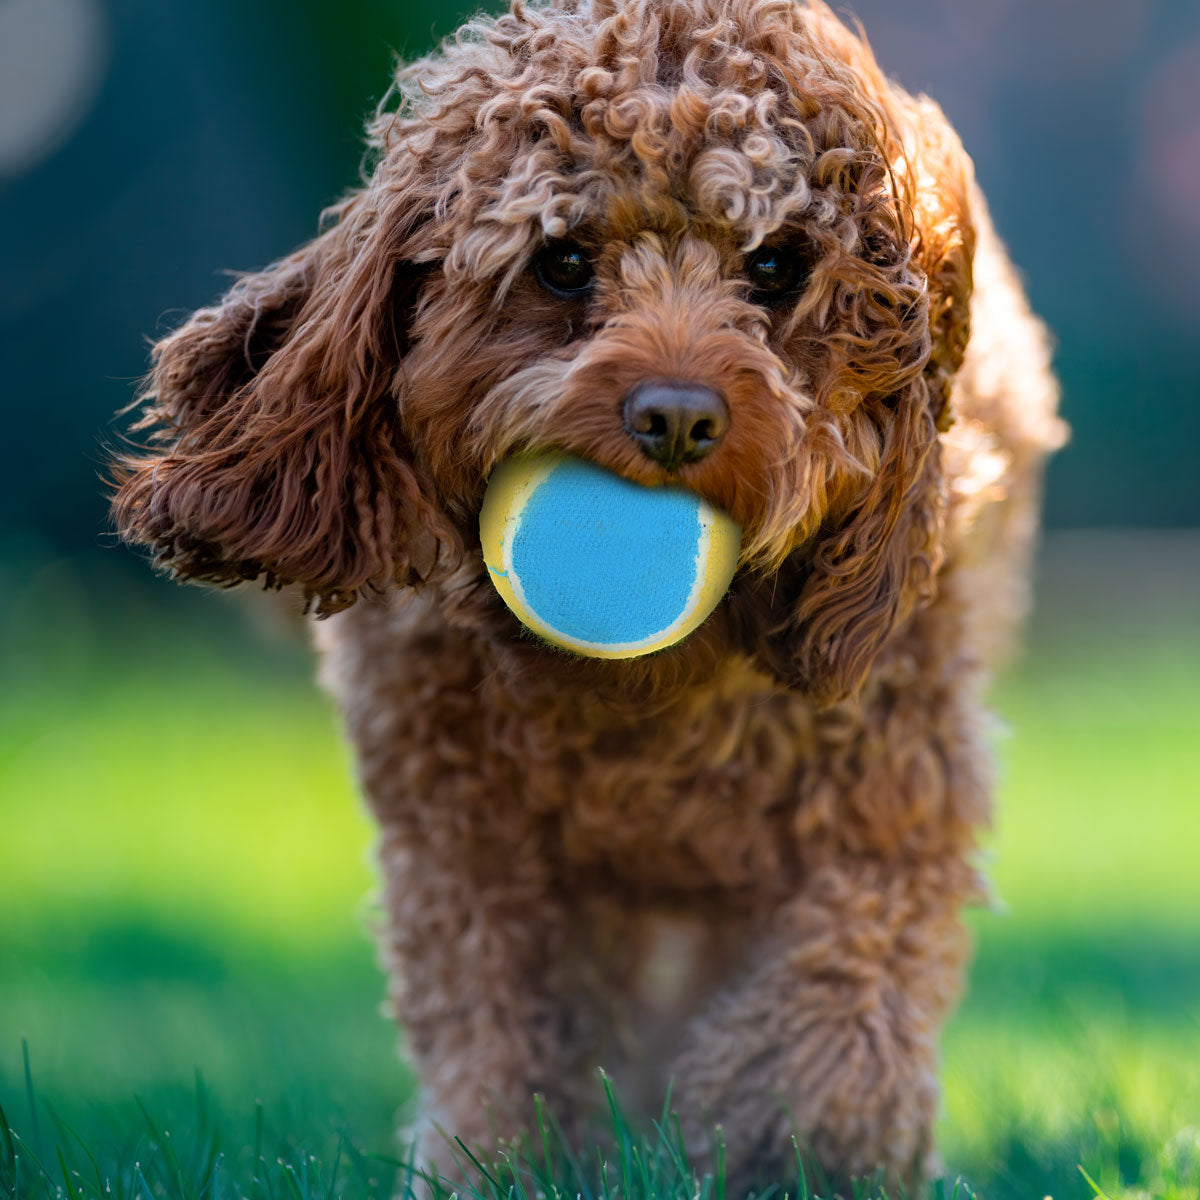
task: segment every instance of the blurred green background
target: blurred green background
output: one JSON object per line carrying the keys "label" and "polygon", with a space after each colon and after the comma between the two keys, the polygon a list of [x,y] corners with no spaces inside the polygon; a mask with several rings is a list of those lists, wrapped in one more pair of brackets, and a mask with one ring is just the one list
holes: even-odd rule
{"label": "blurred green background", "polygon": [[[28,1132],[20,1037],[28,1037],[43,1126],[51,1106],[93,1138],[126,1145],[134,1093],[169,1112],[184,1107],[198,1067],[234,1139],[251,1125],[255,1100],[286,1135],[322,1146],[337,1129],[382,1149],[413,1088],[396,1055],[370,945],[370,831],[354,796],[351,767],[299,633],[253,597],[215,596],[162,583],[107,535],[98,472],[152,338],[227,286],[223,270],[261,266],[313,233],[318,211],[356,179],[362,117],[384,90],[393,54],[422,51],[466,10],[388,0],[0,0],[0,379],[10,444],[0,490],[0,1105]],[[1000,819],[989,849],[1004,910],[972,915],[979,951],[968,999],[946,1035],[945,1155],[989,1196],[1088,1195],[1078,1161],[1114,1193],[1195,1196],[1200,1185],[1200,543],[1200,287],[1200,6],[1192,0],[870,0],[855,5],[887,70],[940,99],[973,154],[997,221],[1055,338],[1072,443],[1051,466],[1037,611],[1025,660],[999,684]]]}

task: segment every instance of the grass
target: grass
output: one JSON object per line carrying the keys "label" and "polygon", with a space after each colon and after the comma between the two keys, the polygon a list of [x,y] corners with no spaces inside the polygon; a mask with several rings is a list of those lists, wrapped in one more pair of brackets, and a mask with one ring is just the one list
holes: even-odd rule
{"label": "grass", "polygon": [[[370,942],[370,831],[353,795],[350,764],[303,652],[277,634],[245,631],[229,602],[174,590],[152,595],[54,563],[5,578],[0,728],[0,1130],[0,1197],[297,1200],[428,1190],[397,1158],[390,1130],[412,1101],[413,1080],[398,1058]],[[1003,910],[971,914],[978,949],[969,995],[944,1035],[944,1102],[939,1138],[950,1169],[943,1191],[992,1198],[1092,1196],[1079,1164],[1113,1199],[1200,1197],[1200,629],[1193,608],[1200,565],[1164,581],[1162,562],[1200,563],[1197,547],[1062,539],[1048,546],[1043,606],[1024,665],[1000,685],[996,701],[1011,730],[999,740],[1003,772],[991,859]],[[721,1181],[695,1177],[669,1127],[634,1132],[618,1119],[609,1135],[607,1184],[594,1151],[546,1168],[540,1149],[464,1189],[481,1200],[631,1195],[717,1200]],[[29,1090],[21,1038],[30,1047]]]}
{"label": "grass", "polygon": [[[66,1200],[201,1200],[232,1192],[249,1200],[327,1200],[345,1194],[447,1200],[459,1195],[478,1200],[570,1200],[726,1200],[723,1148],[718,1140],[713,1171],[701,1172],[692,1164],[669,1099],[649,1132],[635,1130],[623,1114],[606,1077],[602,1079],[612,1119],[602,1139],[606,1150],[584,1159],[565,1141],[552,1117],[536,1097],[536,1127],[529,1143],[500,1147],[493,1161],[483,1162],[459,1139],[454,1139],[458,1169],[453,1180],[427,1175],[415,1167],[411,1157],[362,1153],[342,1131],[326,1161],[268,1127],[262,1105],[256,1107],[252,1135],[227,1143],[213,1117],[203,1080],[196,1081],[194,1113],[182,1140],[139,1103],[137,1136],[111,1164],[102,1164],[70,1125],[54,1116],[54,1157],[47,1166],[40,1128],[35,1128],[30,1142],[10,1129],[0,1147],[0,1195],[62,1197]],[[797,1145],[795,1174],[787,1185],[775,1184],[759,1193],[765,1200],[815,1197]],[[856,1185],[854,1200],[886,1197],[876,1180]],[[954,1181],[949,1200],[973,1195],[960,1181]],[[947,1200],[945,1183],[930,1190],[934,1200]],[[229,1143],[236,1149],[232,1157],[223,1147]]]}

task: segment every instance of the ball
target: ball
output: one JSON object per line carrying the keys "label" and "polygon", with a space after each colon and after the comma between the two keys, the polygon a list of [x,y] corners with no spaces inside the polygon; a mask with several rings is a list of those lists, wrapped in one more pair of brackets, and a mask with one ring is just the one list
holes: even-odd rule
{"label": "ball", "polygon": [[643,656],[681,641],[706,619],[727,591],[737,565],[742,529],[732,518],[687,489],[642,486],[584,460],[557,454],[519,455],[501,462],[489,479],[480,516],[481,543],[490,578],[508,607],[526,627],[551,644],[584,656],[615,659]]}

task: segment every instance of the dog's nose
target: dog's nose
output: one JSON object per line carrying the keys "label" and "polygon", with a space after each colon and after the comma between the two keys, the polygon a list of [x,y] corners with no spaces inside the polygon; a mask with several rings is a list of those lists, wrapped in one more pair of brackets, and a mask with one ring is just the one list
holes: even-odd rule
{"label": "dog's nose", "polygon": [[717,447],[728,430],[730,418],[728,407],[723,397],[715,390],[701,384],[686,382],[647,382],[635,386],[626,396],[623,413],[626,431],[645,455],[673,471],[681,464],[699,461]]}

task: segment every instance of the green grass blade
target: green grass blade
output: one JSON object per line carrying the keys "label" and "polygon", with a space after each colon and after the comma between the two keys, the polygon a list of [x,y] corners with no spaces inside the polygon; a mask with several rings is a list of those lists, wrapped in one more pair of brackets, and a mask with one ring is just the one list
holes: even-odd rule
{"label": "green grass blade", "polygon": [[57,1191],[53,1178],[33,1148],[14,1131],[12,1135],[17,1146],[22,1149],[49,1185],[52,1192]]}
{"label": "green grass blade", "polygon": [[548,1107],[545,1111],[555,1138],[570,1169],[574,1189],[583,1200],[595,1200],[582,1161],[575,1152],[561,1124]]}
{"label": "green grass blade", "polygon": [[1107,1193],[1096,1183],[1081,1164],[1077,1164],[1077,1169],[1091,1188],[1096,1196],[1101,1200],[1111,1200]]}
{"label": "green grass blade", "polygon": [[601,1069],[600,1076],[608,1103],[619,1150],[623,1196],[628,1200],[632,1197],[631,1176],[629,1166],[629,1133],[627,1125],[617,1103],[611,1081],[606,1073]]}
{"label": "green grass blade", "polygon": [[544,1098],[541,1093],[534,1093],[535,1117],[539,1133],[543,1165],[547,1180],[553,1188],[552,1195],[557,1196],[558,1188],[553,1182],[555,1173],[550,1150],[550,1136],[545,1111]]}
{"label": "green grass blade", "polygon": [[135,1096],[134,1100],[152,1137],[157,1144],[161,1153],[178,1184],[180,1200],[197,1200],[187,1182],[182,1165],[168,1131],[159,1129],[140,1097]]}
{"label": "green grass blade", "polygon": [[71,1172],[67,1165],[61,1146],[56,1147],[56,1154],[62,1174],[64,1185],[70,1200],[80,1200],[79,1194],[71,1180]]}
{"label": "green grass blade", "polygon": [[632,1150],[632,1155],[641,1183],[643,1200],[649,1200],[656,1195],[651,1178],[648,1160],[649,1156],[639,1152],[639,1147],[635,1145]]}
{"label": "green grass blade", "polygon": [[506,1152],[504,1155],[505,1163],[513,1179],[513,1188],[509,1189],[510,1194],[515,1190],[517,1197],[521,1200],[529,1200],[525,1188],[520,1179],[518,1173],[517,1164],[513,1156]]}
{"label": "green grass blade", "polygon": [[157,1200],[147,1182],[141,1168],[140,1163],[135,1163],[134,1168],[134,1175],[136,1183],[140,1185],[143,1200]]}
{"label": "green grass blade", "polygon": [[664,1123],[654,1122],[653,1126],[660,1139],[660,1146],[665,1149],[673,1164],[681,1183],[686,1184],[693,1174],[687,1155],[677,1114],[670,1113],[665,1115]]}
{"label": "green grass blade", "polygon": [[275,1200],[275,1191],[271,1179],[271,1173],[265,1161],[263,1150],[264,1126],[264,1107],[261,1101],[256,1101],[255,1106],[254,1139],[253,1161],[255,1173],[255,1181],[259,1184],[259,1188],[266,1200]]}
{"label": "green grass blade", "polygon": [[21,1040],[25,1087],[30,1116],[34,1144],[39,1159],[43,1158],[43,1150],[40,1132],[32,1074],[28,1041],[24,1036]]}
{"label": "green grass blade", "polygon": [[794,1135],[791,1139],[797,1166],[797,1200],[809,1200],[809,1191],[805,1168],[799,1146],[798,1140]]}
{"label": "green grass blade", "polygon": [[462,1150],[473,1165],[493,1189],[495,1196],[501,1196],[506,1192],[502,1186],[483,1165],[462,1139],[456,1136],[453,1140]]}
{"label": "green grass blade", "polygon": [[293,1164],[281,1162],[282,1175],[285,1183],[290,1190],[293,1200],[307,1200],[305,1192],[297,1178],[297,1173]]}
{"label": "green grass blade", "polygon": [[56,1115],[56,1123],[60,1131],[64,1133],[74,1141],[88,1160],[96,1180],[97,1192],[99,1196],[105,1196],[107,1189],[107,1185],[97,1160],[85,1141],[75,1129]]}
{"label": "green grass blade", "polygon": [[336,1184],[342,1158],[344,1141],[344,1135],[339,1134],[335,1155],[330,1174],[328,1184],[325,1190],[325,1200],[334,1200],[336,1193]]}
{"label": "green grass blade", "polygon": [[5,1167],[6,1172],[12,1176],[14,1188],[17,1180],[17,1163],[16,1150],[8,1120],[2,1105],[0,1105],[0,1143],[3,1147]]}

